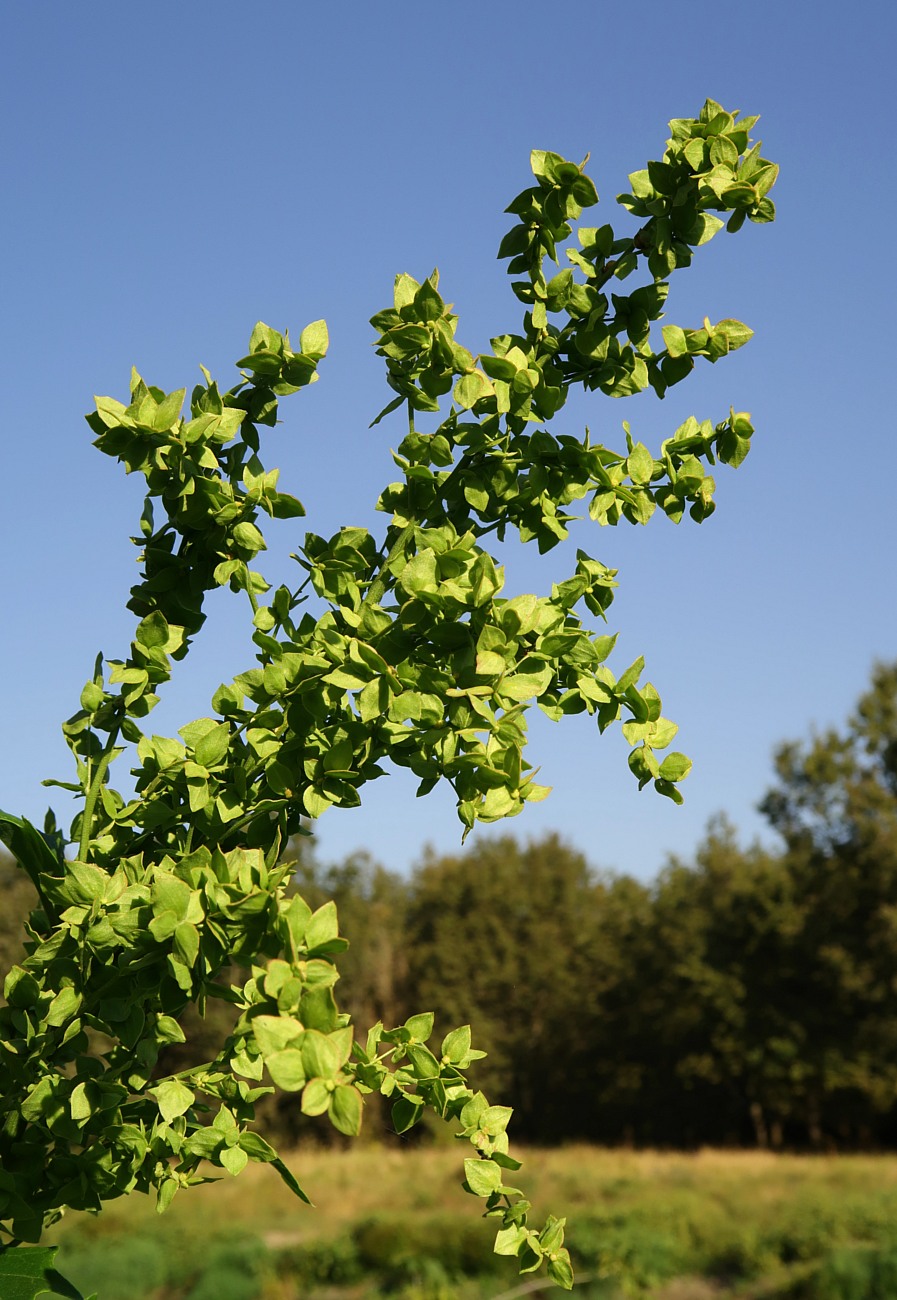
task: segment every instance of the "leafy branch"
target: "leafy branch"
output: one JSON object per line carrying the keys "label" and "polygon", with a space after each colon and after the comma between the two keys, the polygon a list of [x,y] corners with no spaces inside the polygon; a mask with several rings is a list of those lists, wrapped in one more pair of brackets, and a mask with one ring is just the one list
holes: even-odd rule
{"label": "leafy branch", "polygon": [[[98,448],[147,481],[138,537],[142,571],[127,605],[138,620],[126,659],[98,662],[63,733],[72,752],[82,808],[69,833],[78,855],[67,861],[52,817],[41,834],[22,819],[0,813],[4,837],[41,892],[23,963],[8,972],[0,1018],[0,1230],[9,1242],[32,1241],[66,1207],[98,1210],[110,1196],[154,1190],[161,1211],[209,1165],[236,1176],[250,1160],[270,1163],[300,1198],[307,1196],[272,1147],[251,1129],[258,1100],[275,1089],[296,1093],[305,1115],[325,1114],[341,1133],[358,1133],[365,1094],[392,1097],[394,1127],[404,1132],[428,1109],[457,1126],[478,1153],[464,1162],[465,1185],[497,1222],[496,1250],[569,1289],[573,1277],[558,1218],[532,1229],[524,1194],[503,1181],[519,1164],[508,1155],[508,1108],[491,1105],[468,1084],[470,1028],[457,1029],[432,1050],[433,1015],[420,1014],[391,1030],[375,1025],[362,1048],[333,994],[344,946],[332,902],[313,912],[289,887],[288,842],[331,807],[353,807],[386,761],[416,774],[421,795],[448,780],[464,830],[514,815],[549,793],[526,758],[526,712],[535,705],[552,719],[586,711],[603,731],[620,720],[637,782],[679,802],[690,760],[668,749],[677,732],[639,658],[617,676],[607,666],[616,638],[586,628],[579,607],[606,621],[617,573],[579,549],[573,570],[542,594],[503,595],[504,573],[480,542],[509,532],[547,552],[565,540],[577,501],[599,525],[646,524],[658,508],[675,522],[713,513],[714,464],[739,465],[750,448],[750,416],[732,411],[718,423],[688,419],[654,453],[625,426],[626,451],[543,427],[560,412],[574,383],[619,398],[653,387],[659,398],[703,357],[712,364],[748,341],[752,331],[734,319],[690,329],[666,324],[654,346],[672,275],[724,225],[771,221],[774,171],[748,139],[752,124],[708,101],[696,119],[675,119],[662,159],[633,174],[620,204],[644,223],[629,237],[608,226],[575,228],[579,248],[565,247],[581,214],[599,199],[582,167],[538,150],[531,157],[535,182],[509,205],[517,221],[500,246],[525,312],[519,332],[497,335],[478,357],[455,340],[458,320],[439,293],[438,277],[397,276],[392,305],[372,318],[393,398],[373,424],[404,405],[409,425],[394,457],[401,474],[378,498],[390,520],[381,543],[365,528],[343,528],[328,540],[309,531],[296,557],[304,580],[273,590],[254,565],[266,546],[261,518],[298,519],[305,509],[260,461],[260,429],[277,423],[280,400],[315,381],[330,340],[323,320],[305,327],[294,350],[288,334],[257,324],[235,386],[223,392],[205,369],[185,411],[186,388],[167,394],[133,373],[128,403],[100,397],[88,420]],[[206,594],[222,585],[249,598],[256,662],[212,695],[212,715],[189,722],[172,738],[147,733],[144,722],[204,623]],[[157,1064],[164,1046],[183,1040],[183,1011],[220,995],[234,1004],[235,1028],[214,1061],[163,1077]],[[127,798],[109,784],[112,761],[129,751],[135,792]],[[624,296],[604,291],[643,267],[650,279]],[[225,989],[221,972],[235,967],[249,976]],[[546,275],[563,248],[570,266]],[[417,428],[416,414],[436,420],[430,433]]]}

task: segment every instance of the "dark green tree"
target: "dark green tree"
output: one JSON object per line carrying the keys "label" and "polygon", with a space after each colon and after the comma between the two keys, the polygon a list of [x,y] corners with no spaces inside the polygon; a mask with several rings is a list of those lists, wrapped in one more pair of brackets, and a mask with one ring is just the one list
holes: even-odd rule
{"label": "dark green tree", "polygon": [[513,1105],[519,1130],[531,1141],[553,1141],[569,1136],[577,1127],[572,1115],[592,1092],[588,1080],[591,1051],[583,1026],[595,1023],[601,982],[595,959],[605,886],[592,874],[583,857],[554,835],[523,845],[510,836],[478,844],[461,856],[429,857],[411,880],[406,930],[409,991],[435,1009],[439,1023],[473,1022],[487,1057],[478,1067],[477,1078],[487,1090],[499,1083]]}
{"label": "dark green tree", "polygon": [[775,754],[777,784],[767,793],[761,808],[784,840],[787,871],[802,914],[801,930],[794,937],[795,1000],[803,1007],[802,1106],[810,1140],[820,1143],[826,1134],[860,1137],[880,1127],[882,1114],[892,1110],[897,1089],[897,691],[897,663],[874,665],[871,682],[842,730],[827,729],[805,743],[784,743]]}

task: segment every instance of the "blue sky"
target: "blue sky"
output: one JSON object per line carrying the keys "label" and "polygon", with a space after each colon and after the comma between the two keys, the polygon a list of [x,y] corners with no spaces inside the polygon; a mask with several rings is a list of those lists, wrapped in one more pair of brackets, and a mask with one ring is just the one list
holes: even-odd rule
{"label": "blue sky", "polygon": [[[630,172],[661,153],[669,117],[695,114],[706,96],[761,117],[765,154],[781,164],[777,224],[717,237],[673,283],[667,319],[688,326],[733,315],[756,329],[751,345],[657,401],[595,398],[569,404],[556,424],[620,444],[622,419],[654,446],[689,414],[721,420],[731,405],[754,413],[754,450],[740,471],[719,470],[716,514],[701,527],[656,519],[645,529],[583,527],[574,541],[621,572],[612,618],[618,671],[640,652],[695,765],[681,810],[634,785],[622,738],[574,718],[559,726],[533,720],[531,755],[555,793],[497,831],[561,831],[597,865],[650,876],[672,851],[688,856],[713,811],[725,809],[748,837],[763,829],[753,807],[770,781],[773,744],[842,720],[866,682],[873,659],[897,655],[897,611],[891,590],[895,540],[891,228],[896,196],[892,108],[894,9],[869,3],[728,6],[484,3],[308,6],[276,0],[264,6],[158,0],[152,5],[34,3],[8,7],[4,17],[2,350],[5,453],[3,617],[0,634],[0,807],[38,819],[48,803],[41,777],[70,775],[58,723],[73,711],[97,651],[124,653],[132,631],[123,601],[133,577],[140,487],[92,448],[83,417],[94,393],[125,396],[130,365],[167,390],[194,383],[200,361],[228,381],[256,319],[294,330],[325,316],[332,343],[319,385],[291,399],[265,450],[309,515],[271,532],[265,572],[277,580],[306,526],[325,534],[344,524],[382,525],[371,505],[391,472],[400,424],[367,425],[388,397],[367,319],[390,301],[394,273],[441,271],[441,289],[460,315],[459,338],[474,351],[515,324],[517,307],[495,255],[510,198],[528,182],[528,152],[535,146],[590,159],[603,221],[626,217],[613,201]],[[453,852],[460,838],[449,791],[414,800],[413,783],[396,774],[369,787],[361,811],[327,813],[319,825],[321,854],[333,860],[364,846],[387,865],[405,869],[426,842]],[[210,692],[253,659],[243,607],[222,592],[191,659],[152,721],[163,733],[207,712]],[[540,591],[573,565],[557,552],[542,559],[510,554],[508,588]]]}

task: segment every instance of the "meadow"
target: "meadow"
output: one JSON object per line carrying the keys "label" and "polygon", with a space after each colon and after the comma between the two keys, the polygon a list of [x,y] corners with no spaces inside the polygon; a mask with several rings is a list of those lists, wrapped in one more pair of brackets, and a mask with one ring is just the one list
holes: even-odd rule
{"label": "meadow", "polygon": [[[511,1261],[491,1255],[492,1227],[478,1215],[478,1203],[459,1189],[459,1151],[451,1146],[369,1145],[349,1151],[305,1147],[292,1153],[289,1164],[316,1204],[311,1209],[292,1198],[271,1170],[253,1165],[239,1177],[179,1194],[175,1214],[158,1217],[148,1199],[135,1197],[108,1205],[101,1218],[70,1215],[46,1237],[61,1244],[58,1264],[84,1290],[98,1290],[100,1300],[397,1300],[508,1300],[555,1291],[544,1279],[517,1278]],[[583,1300],[647,1297],[660,1300],[890,1300],[897,1295],[897,1158],[886,1156],[801,1156],[709,1150],[691,1154],[569,1148],[524,1151],[521,1181],[537,1208],[561,1207],[568,1213],[569,1239]]]}

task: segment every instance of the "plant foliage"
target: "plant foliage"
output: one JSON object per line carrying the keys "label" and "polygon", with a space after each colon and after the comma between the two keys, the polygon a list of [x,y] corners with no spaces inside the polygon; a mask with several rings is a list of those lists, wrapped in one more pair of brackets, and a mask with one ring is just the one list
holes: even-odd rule
{"label": "plant foliage", "polygon": [[[712,363],[746,343],[752,332],[735,319],[657,332],[672,274],[721,228],[772,220],[775,171],[748,138],[753,125],[708,100],[697,119],[676,119],[662,159],[633,174],[619,202],[642,222],[633,236],[576,223],[599,199],[582,166],[540,150],[531,155],[534,183],[509,204],[515,222],[500,246],[525,312],[518,332],[495,336],[491,352],[475,356],[456,340],[457,319],[439,294],[438,278],[397,277],[393,304],[372,319],[394,398],[377,419],[404,406],[409,427],[395,457],[402,475],[378,499],[390,521],[381,540],[362,528],[344,528],[328,540],[309,532],[297,557],[303,580],[272,590],[254,564],[265,547],[261,521],[305,514],[260,459],[260,429],[276,424],[280,400],[315,381],[329,341],[323,320],[305,327],[298,342],[261,323],[253,331],[237,384],[223,392],[206,371],[184,411],[186,389],[167,394],[133,373],[128,403],[101,397],[88,421],[98,448],[147,480],[140,526],[141,574],[127,604],[138,622],[125,658],[98,662],[65,729],[83,805],[71,830],[72,857],[51,816],[43,831],[4,813],[5,839],[39,893],[25,959],[7,974],[1,1029],[0,1223],[10,1242],[32,1242],[64,1207],[94,1210],[125,1192],[154,1190],[160,1210],[214,1168],[235,1176],[251,1160],[269,1162],[303,1200],[306,1195],[276,1153],[251,1127],[256,1102],[273,1087],[295,1094],[304,1114],[325,1114],[342,1134],[358,1133],[365,1093],[391,1096],[396,1130],[408,1130],[427,1108],[458,1124],[475,1151],[464,1163],[465,1185],[497,1220],[496,1250],[568,1287],[573,1283],[560,1219],[531,1228],[524,1197],[508,1184],[507,1110],[471,1090],[464,1075],[475,1053],[466,1027],[431,1045],[433,1015],[419,1013],[392,1030],[378,1023],[361,1043],[333,998],[341,939],[332,902],[314,910],[288,892],[287,840],[332,806],[352,807],[386,760],[413,771],[423,794],[447,779],[465,829],[513,815],[547,794],[524,757],[527,709],[535,703],[552,719],[586,710],[603,730],[622,717],[635,778],[678,802],[690,760],[668,748],[676,733],[639,659],[617,677],[606,664],[615,640],[585,628],[578,607],[604,619],[615,589],[615,572],[580,550],[573,571],[543,595],[503,596],[503,573],[481,539],[515,534],[546,552],[566,537],[571,507],[582,499],[599,524],[646,523],[658,507],[674,521],[713,512],[713,463],[741,464],[754,430],[746,413],[682,424],[654,453],[627,430],[625,450],[546,430],[575,384],[619,398],[652,387],[660,397],[704,358]],[[146,731],[146,717],[203,623],[206,593],[222,585],[249,597],[257,662],[213,694],[210,716],[187,723],[173,739]],[[160,1050],[184,1035],[179,1021],[188,1005],[223,995],[235,1007],[235,1027],[215,1060],[171,1077],[156,1073]],[[136,789],[128,798],[110,785],[110,765],[128,751]],[[247,979],[223,990],[215,977],[231,962],[246,969]],[[564,269],[545,275],[576,228]],[[417,429],[418,414],[436,416],[432,432]]]}

